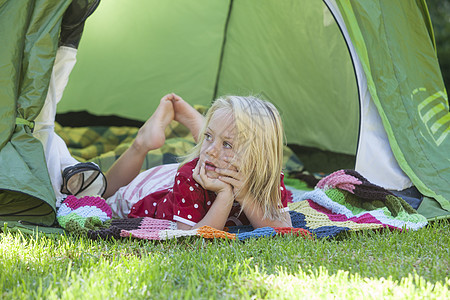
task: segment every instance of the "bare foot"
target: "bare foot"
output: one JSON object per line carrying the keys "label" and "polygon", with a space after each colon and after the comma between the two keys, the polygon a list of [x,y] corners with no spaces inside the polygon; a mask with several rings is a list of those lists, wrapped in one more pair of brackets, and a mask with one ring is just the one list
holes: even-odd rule
{"label": "bare foot", "polygon": [[174,99],[172,100],[174,109],[174,119],[185,126],[189,129],[193,136],[195,141],[198,142],[198,136],[202,127],[204,123],[204,118],[199,112],[177,95],[174,94]]}
{"label": "bare foot", "polygon": [[141,151],[146,153],[151,150],[157,149],[163,146],[165,142],[165,129],[174,118],[174,109],[172,101],[173,101],[175,95],[173,93],[165,95],[161,100],[160,103],[155,111],[152,115],[139,130],[135,140],[134,145]]}

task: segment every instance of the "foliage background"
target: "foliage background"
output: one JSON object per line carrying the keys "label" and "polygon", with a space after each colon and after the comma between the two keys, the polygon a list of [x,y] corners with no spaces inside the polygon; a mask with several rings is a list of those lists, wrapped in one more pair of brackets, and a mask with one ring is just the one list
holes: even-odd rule
{"label": "foliage background", "polygon": [[427,3],[432,23],[435,36],[437,51],[438,58],[446,88],[448,94],[450,87],[450,0],[427,0]]}

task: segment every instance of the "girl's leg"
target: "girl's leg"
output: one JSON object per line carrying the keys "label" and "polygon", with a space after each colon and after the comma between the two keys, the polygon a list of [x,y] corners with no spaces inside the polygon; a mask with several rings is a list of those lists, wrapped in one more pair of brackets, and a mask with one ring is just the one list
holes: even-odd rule
{"label": "girl's leg", "polygon": [[126,150],[106,173],[107,187],[104,197],[107,198],[114,194],[119,188],[128,184],[138,175],[147,154],[151,150],[157,149],[164,145],[165,141],[165,129],[174,118],[174,107],[172,102],[175,96],[174,94],[168,94],[162,98],[159,105],[153,114],[139,130],[137,135],[131,146]]}
{"label": "girl's leg", "polygon": [[195,109],[191,105],[184,101],[180,96],[174,95],[173,101],[174,113],[174,119],[185,126],[189,129],[193,136],[195,141],[198,142],[199,135],[205,121],[204,117]]}

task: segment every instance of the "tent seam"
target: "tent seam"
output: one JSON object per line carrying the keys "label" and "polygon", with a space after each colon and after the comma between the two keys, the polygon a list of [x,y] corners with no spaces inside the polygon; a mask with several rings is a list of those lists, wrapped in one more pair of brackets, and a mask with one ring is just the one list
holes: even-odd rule
{"label": "tent seam", "polygon": [[233,0],[230,0],[229,8],[227,17],[225,22],[224,29],[224,35],[222,43],[221,53],[220,54],[218,68],[217,72],[215,85],[214,89],[213,98],[212,100],[216,99],[217,95],[218,88],[220,75],[222,68],[224,54],[227,38],[228,27],[231,15],[233,4]]}

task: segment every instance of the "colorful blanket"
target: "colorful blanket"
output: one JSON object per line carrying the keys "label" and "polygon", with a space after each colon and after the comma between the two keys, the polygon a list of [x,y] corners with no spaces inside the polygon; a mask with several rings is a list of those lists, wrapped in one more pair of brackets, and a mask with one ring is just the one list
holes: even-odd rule
{"label": "colorful blanket", "polygon": [[154,219],[149,217],[137,218],[111,219],[111,209],[106,203],[104,199],[98,196],[94,197],[86,196],[79,199],[74,196],[68,196],[63,202],[57,213],[57,217],[60,225],[67,231],[72,234],[86,236],[92,239],[127,238],[131,237],[140,239],[155,240],[163,240],[182,237],[193,236],[199,236],[205,238],[214,238],[233,239],[243,240],[254,237],[281,235],[286,235],[286,234],[311,238],[311,234],[307,230],[300,228],[273,228],[269,227],[252,230],[245,230],[238,232],[240,228],[234,228],[235,233],[215,229],[208,226],[204,226],[193,230],[178,230],[175,222],[166,220]]}
{"label": "colorful blanket", "polygon": [[163,240],[191,236],[206,238],[217,238],[242,240],[246,239],[288,234],[305,238],[332,238],[343,232],[388,228],[392,230],[417,230],[427,225],[426,218],[419,214],[401,198],[397,197],[387,190],[371,183],[354,170],[340,170],[320,180],[313,191],[306,192],[290,187],[295,201],[289,205],[293,228],[276,228],[268,227],[255,229],[250,226],[229,227],[226,231],[217,230],[207,226],[192,230],[178,230],[175,222],[150,218],[120,219],[111,219],[111,210],[101,197],[86,197],[78,199],[72,195],[66,198],[58,211],[57,217],[62,227],[72,234],[84,235],[92,239],[125,238],[133,237],[138,239],[157,240]]}
{"label": "colorful blanket", "polygon": [[320,237],[328,237],[333,236],[343,231],[354,231],[370,229],[388,228],[394,230],[417,230],[427,225],[427,221],[425,217],[419,214],[407,203],[401,198],[396,196],[387,190],[371,183],[357,172],[353,170],[339,170],[320,180],[313,191],[303,193],[290,205],[292,222],[298,224],[298,218],[301,227],[310,231]]}

